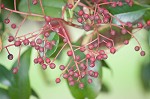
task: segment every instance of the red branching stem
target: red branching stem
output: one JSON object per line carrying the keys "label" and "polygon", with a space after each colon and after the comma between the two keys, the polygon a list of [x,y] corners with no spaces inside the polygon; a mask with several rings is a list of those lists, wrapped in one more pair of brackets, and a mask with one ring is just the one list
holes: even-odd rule
{"label": "red branching stem", "polygon": [[28,9],[29,13],[31,13],[30,8],[30,1],[29,0],[27,1],[28,5]]}
{"label": "red branching stem", "polygon": [[[137,39],[131,32],[127,30],[127,33],[131,35],[137,42],[141,49],[142,50],[141,44],[140,43]],[[115,24],[112,24],[112,25],[117,27],[121,29],[125,29],[124,28]]]}
{"label": "red branching stem", "polygon": [[57,58],[61,52],[67,44],[66,42],[59,51],[55,57],[52,62],[54,62]]}
{"label": "red branching stem", "polygon": [[30,13],[21,12],[16,10],[16,11],[5,7],[4,9],[9,11],[12,12],[20,14],[29,16],[42,17],[43,18],[45,16],[42,15]]}
{"label": "red branching stem", "polygon": [[60,76],[61,77],[66,71],[67,69],[68,71],[68,68],[72,62],[74,60],[72,59],[71,59],[65,68],[62,72]]}
{"label": "red branching stem", "polygon": [[14,0],[14,10],[16,10],[16,0]]}
{"label": "red branching stem", "polygon": [[16,32],[15,37],[16,38],[19,31],[21,27],[24,23],[27,17],[26,15],[25,17],[19,26]]}
{"label": "red branching stem", "polygon": [[44,8],[43,7],[42,0],[38,0],[40,1],[40,5],[42,10],[43,15],[45,16]]}
{"label": "red branching stem", "polygon": [[[67,40],[68,40],[68,43],[73,54],[73,57],[75,61],[75,55],[74,51],[72,47],[72,45],[67,34],[67,32],[63,26],[62,23],[59,22],[60,25],[64,34],[65,35]],[[76,67],[79,73],[80,76],[80,71],[77,63],[75,62]]]}
{"label": "red branching stem", "polygon": [[14,44],[9,44],[11,45],[8,45],[4,47],[3,48],[3,49],[11,46],[14,46]]}
{"label": "red branching stem", "polygon": [[6,48],[6,49],[8,53],[9,55],[10,53],[7,47]]}

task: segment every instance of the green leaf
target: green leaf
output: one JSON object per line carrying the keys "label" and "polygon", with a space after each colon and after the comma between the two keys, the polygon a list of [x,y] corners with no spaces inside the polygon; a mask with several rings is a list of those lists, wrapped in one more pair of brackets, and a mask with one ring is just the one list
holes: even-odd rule
{"label": "green leaf", "polygon": [[[20,66],[19,70],[17,74],[14,74],[14,81],[12,85],[13,86],[10,86],[8,90],[9,90],[9,94],[11,98],[12,99],[29,99],[30,95],[31,95],[31,91],[29,77],[29,71],[30,63],[31,49],[28,49],[28,50],[24,52],[21,56],[20,61]],[[18,66],[17,65],[17,60],[13,66],[14,67]]]}
{"label": "green leaf", "polygon": [[102,66],[107,68],[110,69],[111,69],[107,63],[103,60],[101,60],[102,64]]}
{"label": "green leaf", "polygon": [[[64,7],[66,3],[64,2],[67,0],[42,0],[43,7],[46,15],[53,17],[57,17],[57,18],[61,17],[62,7],[63,5]],[[36,4],[38,5],[33,5],[32,2],[32,0],[30,0],[30,11],[33,13],[39,14],[43,14],[42,11],[41,6],[40,8],[40,3]],[[24,6],[24,5],[28,5],[27,1],[25,0],[21,0],[19,6],[19,10],[23,12],[29,12],[29,10],[28,6]],[[41,18],[33,17],[29,16],[31,17],[28,18],[36,20],[41,20]]]}
{"label": "green leaf", "polygon": [[0,14],[0,38],[4,32],[5,28],[2,17],[2,14]]}
{"label": "green leaf", "polygon": [[11,82],[13,81],[13,76],[11,72],[3,66],[1,64],[0,66],[0,83],[6,86],[11,86]]}
{"label": "green leaf", "polygon": [[[107,7],[108,9],[112,14],[123,22],[132,22],[133,23],[140,19],[144,14],[147,9],[147,7],[142,6],[138,4],[134,4],[131,8],[129,5],[125,4],[121,7],[117,6],[116,8],[112,8],[111,6]],[[113,18],[113,23],[120,25],[120,22],[115,18]]]}
{"label": "green leaf", "polygon": [[140,4],[150,4],[150,0],[134,0],[136,1]]}
{"label": "green leaf", "polygon": [[[91,77],[87,76],[80,81],[84,83],[84,88],[82,89],[80,89],[78,84],[73,85],[75,86],[70,86],[68,85],[70,90],[72,94],[75,98],[76,99],[84,99],[86,98],[91,99],[95,99],[98,95],[101,89],[101,77],[95,78],[90,78],[94,81],[90,84],[89,85],[87,79]],[[100,61],[96,61],[95,66],[96,67],[92,68],[89,66],[88,65],[88,70],[92,70],[97,71],[99,72],[99,76],[101,76],[102,72],[102,66]]]}
{"label": "green leaf", "polygon": [[57,50],[59,42],[59,35],[55,32],[51,32],[49,37],[48,40],[49,41],[50,41],[54,40],[55,41],[55,45],[53,46],[51,50],[47,50],[46,55],[48,57],[49,57]]}
{"label": "green leaf", "polygon": [[113,8],[110,6],[106,6],[107,10],[112,14],[115,15],[124,13],[128,13],[132,12],[146,9],[148,7],[144,7],[138,4],[134,4],[131,8],[128,4],[124,4],[124,5],[120,7],[121,6],[118,6],[114,8]]}
{"label": "green leaf", "polygon": [[12,99],[9,97],[8,90],[0,88],[0,98],[3,99]]}
{"label": "green leaf", "polygon": [[149,58],[150,58],[149,56],[147,62],[144,63],[141,70],[141,79],[143,87],[147,92],[149,90],[150,92],[150,63]]}
{"label": "green leaf", "polygon": [[106,84],[102,84],[102,87],[101,92],[108,93],[109,91],[109,89],[107,85]]}
{"label": "green leaf", "polygon": [[38,95],[34,89],[31,89],[31,94],[38,99],[40,99]]}
{"label": "green leaf", "polygon": [[144,17],[143,17],[145,22],[148,22],[146,21],[150,20],[150,10],[147,10],[144,15]]}
{"label": "green leaf", "polygon": [[2,42],[3,44],[2,40],[2,36],[4,32],[5,28],[2,17],[2,14],[0,14],[0,52],[2,49]]}

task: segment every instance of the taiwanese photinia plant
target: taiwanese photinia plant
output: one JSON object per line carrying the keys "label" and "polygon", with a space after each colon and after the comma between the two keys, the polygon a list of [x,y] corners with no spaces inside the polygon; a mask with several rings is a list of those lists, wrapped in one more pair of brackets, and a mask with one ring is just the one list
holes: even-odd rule
{"label": "taiwanese photinia plant", "polygon": [[[137,51],[141,56],[145,56],[146,52],[142,48],[141,44],[134,34],[142,29],[149,29],[150,25],[150,10],[149,6],[143,5],[140,1],[126,0],[10,0],[2,0],[1,7],[1,20],[2,24],[1,37],[1,50],[6,50],[8,54],[8,59],[11,61],[14,57],[13,53],[8,49],[14,46],[18,48],[19,50],[16,64],[12,68],[13,77],[17,78],[18,77],[24,79],[21,73],[24,69],[22,68],[28,69],[29,66],[23,67],[23,64],[28,64],[28,61],[24,62],[29,57],[31,53],[31,48],[37,52],[37,55],[35,55],[33,60],[34,64],[39,64],[43,70],[50,69],[55,69],[57,66],[62,72],[59,77],[56,78],[55,82],[60,84],[63,79],[66,79],[68,83],[70,89],[78,88],[78,93],[82,93],[82,99],[87,98],[92,99],[96,97],[98,93],[91,95],[83,93],[83,91],[87,90],[87,92],[92,92],[93,87],[97,87],[97,92],[100,91],[101,87],[100,84],[102,76],[102,66],[108,67],[105,61],[109,58],[109,54],[113,54],[117,53],[122,46],[130,44],[130,39],[134,39],[137,43],[133,50]],[[37,30],[30,30],[30,32],[23,34],[19,34],[20,30],[27,20],[39,22],[41,27]],[[60,55],[64,51],[69,58],[68,63],[58,66],[54,63]],[[7,37],[8,45],[2,45],[3,31],[5,26],[9,27],[16,32],[14,33],[9,33]],[[13,14],[15,14],[20,17],[21,17],[22,21],[18,24],[13,22]],[[21,55],[21,49],[24,47],[28,47],[29,49]],[[73,96],[79,99],[73,91],[72,92]],[[96,85],[95,82],[99,82],[99,85]],[[90,91],[87,89],[91,89]],[[76,30],[76,32],[73,31]]]}

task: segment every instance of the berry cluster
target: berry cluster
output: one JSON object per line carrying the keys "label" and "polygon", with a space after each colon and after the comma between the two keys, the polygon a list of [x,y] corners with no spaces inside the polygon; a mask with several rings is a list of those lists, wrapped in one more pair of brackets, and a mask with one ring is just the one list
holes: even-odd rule
{"label": "berry cluster", "polygon": [[[61,78],[68,79],[66,80],[68,81],[70,86],[72,86],[79,82],[79,88],[83,88],[85,84],[81,81],[87,76],[88,76],[88,80],[87,81],[89,84],[92,83],[92,79],[98,77],[99,75],[98,71],[95,71],[88,68],[94,68],[96,63],[96,61],[106,60],[108,58],[108,54],[111,53],[111,54],[115,54],[117,50],[115,42],[116,43],[119,39],[120,41],[120,35],[130,35],[130,37],[132,37],[137,41],[138,45],[134,47],[135,51],[140,51],[141,56],[145,56],[145,52],[143,51],[141,46],[140,44],[131,31],[134,27],[135,28],[141,29],[147,26],[150,26],[150,20],[145,24],[141,22],[137,23],[137,25],[134,25],[130,22],[124,22],[111,14],[103,5],[106,5],[111,6],[114,8],[118,6],[123,6],[123,2],[119,1],[115,2],[110,2],[106,0],[92,0],[88,1],[89,3],[93,5],[93,7],[83,4],[80,0],[76,1],[76,0],[74,2],[74,4],[68,3],[65,6],[62,12],[63,12],[69,9],[69,10],[73,10],[76,6],[80,6],[80,10],[76,13],[77,17],[77,22],[81,24],[79,25],[76,24],[71,21],[66,21],[62,18],[53,18],[49,16],[45,15],[44,10],[42,3],[42,0],[38,1],[39,0],[32,0],[32,4],[35,5],[39,3],[42,9],[43,13],[43,15],[30,13],[24,13],[16,10],[16,6],[15,5],[15,10],[12,10],[4,6],[4,4],[1,4],[1,9],[5,10],[10,11],[10,14],[4,21],[5,24],[11,24],[11,28],[13,29],[17,29],[16,33],[15,35],[11,35],[8,37],[8,41],[12,44],[10,44],[4,47],[7,50],[8,54],[8,60],[12,60],[14,55],[9,52],[8,47],[14,46],[19,48],[19,50],[23,46],[29,46],[33,48],[37,51],[38,55],[34,60],[33,60],[35,64],[40,64],[43,69],[45,70],[49,65],[50,69],[55,69],[56,66],[54,62],[65,47],[68,47],[69,49],[66,54],[70,57],[70,62],[66,65],[60,65],[59,68],[62,72],[61,76],[55,79],[56,83],[60,83],[61,82]],[[19,36],[18,35],[20,28],[26,20],[28,16],[29,15],[39,17],[44,18],[43,19],[45,23],[43,27],[36,31]],[[68,34],[69,34],[64,25],[70,25],[70,26],[78,28],[83,29],[87,32],[91,32],[90,34],[84,35],[84,37],[88,37],[88,41],[83,44],[77,45],[72,44],[72,43]],[[59,35],[63,42],[63,46],[52,61],[49,57],[51,57],[46,55],[47,51],[52,50],[54,46],[55,48],[56,42],[55,40],[50,40],[51,34],[55,32],[58,36]],[[16,24],[12,23],[11,22],[9,18],[11,14],[12,13],[18,13],[25,16],[23,20],[20,25],[17,26]],[[108,33],[100,33],[100,29],[105,25],[110,25],[106,28]],[[132,6],[134,1],[130,0],[125,0],[126,4],[130,6]],[[19,69],[20,63],[18,63],[18,66],[13,69],[13,73],[15,74],[17,73]],[[131,38],[125,38],[122,43],[125,45],[129,44],[129,39]],[[114,24],[112,21],[113,17],[114,18],[119,21],[121,25]],[[79,52],[83,54],[84,55],[78,54],[76,53]],[[64,16],[64,13],[62,13],[62,16]],[[18,61],[19,59],[21,57],[18,57]],[[20,54],[20,50],[19,51],[19,56]]]}

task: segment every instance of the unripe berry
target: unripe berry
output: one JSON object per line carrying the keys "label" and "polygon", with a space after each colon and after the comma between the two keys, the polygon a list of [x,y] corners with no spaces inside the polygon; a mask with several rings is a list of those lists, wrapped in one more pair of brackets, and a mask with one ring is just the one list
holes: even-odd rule
{"label": "unripe berry", "polygon": [[9,24],[10,22],[10,20],[9,19],[5,19],[4,22],[5,24]]}
{"label": "unripe berry", "polygon": [[140,49],[140,47],[139,46],[135,46],[134,50],[135,48],[135,51],[139,51]]}
{"label": "unripe berry", "polygon": [[46,22],[50,22],[51,21],[51,17],[49,16],[44,16],[44,18]]}
{"label": "unripe berry", "polygon": [[68,4],[68,8],[71,9],[73,8],[73,5],[72,4]]}
{"label": "unripe berry", "polygon": [[38,63],[38,59],[36,57],[34,60],[35,65],[36,64]]}
{"label": "unripe berry", "polygon": [[114,36],[116,33],[116,31],[115,30],[111,30],[110,33],[110,34]]}
{"label": "unripe berry", "polygon": [[110,53],[114,54],[116,51],[116,49],[114,47],[110,49]]}
{"label": "unripe berry", "polygon": [[62,82],[61,81],[60,78],[56,78],[55,82],[58,83]]}
{"label": "unripe berry", "polygon": [[20,46],[22,42],[20,41],[15,41],[14,44],[16,47]]}
{"label": "unripe berry", "polygon": [[90,54],[86,54],[86,59],[90,59],[91,55]]}
{"label": "unripe berry", "polygon": [[11,54],[9,54],[8,57],[9,60],[12,60],[13,59],[13,55]]}
{"label": "unripe berry", "polygon": [[13,36],[9,36],[8,41],[10,42],[14,41],[14,37]]}
{"label": "unripe berry", "polygon": [[30,43],[31,47],[35,47],[36,45],[35,41],[31,41]]}
{"label": "unripe berry", "polygon": [[85,47],[80,47],[80,51],[83,52],[86,50]]}
{"label": "unripe berry", "polygon": [[143,25],[140,21],[137,25],[138,28],[143,28]]}
{"label": "unripe berry", "polygon": [[83,10],[79,10],[78,13],[79,16],[82,16],[84,14]]}
{"label": "unripe berry", "polygon": [[47,66],[46,64],[42,64],[43,71],[44,70],[48,67]]}
{"label": "unripe berry", "polygon": [[141,56],[145,56],[145,51],[141,51],[140,54]]}
{"label": "unripe berry", "polygon": [[99,73],[98,72],[94,72],[94,76],[96,79],[99,75]]}
{"label": "unripe berry", "polygon": [[44,35],[44,37],[48,38],[50,35],[50,33],[49,32],[45,32]]}
{"label": "unripe berry", "polygon": [[63,40],[64,43],[68,43],[68,41],[65,37]]}
{"label": "unripe berry", "polygon": [[62,70],[66,69],[65,68],[65,66],[64,65],[60,65],[59,69]]}
{"label": "unripe berry", "polygon": [[45,61],[48,65],[51,61],[49,58],[46,58]]}
{"label": "unripe berry", "polygon": [[70,81],[69,84],[70,86],[74,86],[75,82],[74,81]]}
{"label": "unripe berry", "polygon": [[84,84],[83,83],[79,83],[79,88],[83,89],[84,88]]}
{"label": "unripe berry", "polygon": [[28,46],[30,41],[28,39],[24,39],[26,40],[23,40],[23,43],[26,47],[27,44]]}
{"label": "unripe berry", "polygon": [[126,29],[122,29],[121,32],[122,34],[126,34],[127,32],[127,30]]}
{"label": "unripe berry", "polygon": [[39,52],[44,52],[44,47],[39,47]]}
{"label": "unripe berry", "polygon": [[67,52],[68,57],[69,56],[72,56],[73,54],[73,52],[71,50]]}
{"label": "unripe berry", "polygon": [[69,75],[72,76],[74,75],[74,71],[70,70],[72,71],[69,71]]}
{"label": "unripe berry", "polygon": [[105,54],[105,51],[104,50],[100,50],[99,53],[101,55]]}
{"label": "unripe berry", "polygon": [[89,78],[88,81],[89,85],[90,84],[92,83],[92,79]]}
{"label": "unripe berry", "polygon": [[87,18],[88,20],[89,16],[88,14],[84,14],[83,16],[86,20]]}
{"label": "unripe berry", "polygon": [[107,42],[106,45],[107,48],[111,48],[112,47],[112,43],[111,42]]}
{"label": "unripe berry", "polygon": [[150,26],[150,20],[148,20],[147,23],[148,26]]}
{"label": "unripe berry", "polygon": [[92,76],[94,75],[94,72],[91,70],[89,70],[88,73],[91,77]]}
{"label": "unripe berry", "polygon": [[126,25],[131,28],[132,27],[132,23],[131,22],[127,22]]}
{"label": "unripe berry", "polygon": [[5,8],[4,4],[1,4],[1,9],[4,9]]}
{"label": "unripe berry", "polygon": [[77,72],[75,72],[74,75],[74,77],[78,78],[79,77],[79,73]]}
{"label": "unripe berry", "polygon": [[41,57],[38,58],[38,63],[43,63],[43,58]]}
{"label": "unripe berry", "polygon": [[82,18],[78,18],[77,20],[80,24],[81,22],[82,24],[83,20]]}
{"label": "unripe berry", "polygon": [[36,41],[37,44],[42,44],[42,39],[38,38]]}
{"label": "unripe berry", "polygon": [[17,74],[18,72],[18,68],[16,67],[12,69],[13,74]]}
{"label": "unripe berry", "polygon": [[68,78],[68,74],[63,74],[63,78],[66,79]]}
{"label": "unripe berry", "polygon": [[103,59],[107,59],[108,58],[107,54],[105,54],[101,57],[103,57]]}
{"label": "unripe berry", "polygon": [[38,0],[32,0],[32,4],[35,5],[38,3]]}
{"label": "unripe berry", "polygon": [[37,44],[35,47],[36,50],[39,50],[40,48],[39,44],[38,46]]}
{"label": "unripe berry", "polygon": [[126,45],[130,44],[129,43],[129,40],[125,40],[124,43]]}
{"label": "unripe berry", "polygon": [[16,24],[12,24],[11,27],[13,29],[17,28],[16,27]]}
{"label": "unripe berry", "polygon": [[54,63],[50,63],[50,65],[49,65],[51,69],[55,69],[56,65]]}
{"label": "unripe berry", "polygon": [[73,81],[73,77],[71,76],[69,76],[68,79],[68,81]]}
{"label": "unripe berry", "polygon": [[84,30],[87,31],[91,30],[91,26],[87,24],[86,23],[83,27]]}

